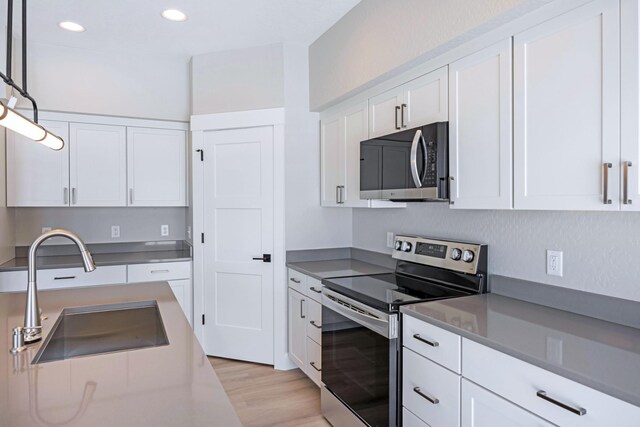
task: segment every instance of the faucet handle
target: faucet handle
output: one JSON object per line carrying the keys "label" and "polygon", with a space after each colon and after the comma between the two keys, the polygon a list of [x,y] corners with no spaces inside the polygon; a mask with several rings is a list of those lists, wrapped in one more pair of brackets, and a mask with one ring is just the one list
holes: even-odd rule
{"label": "faucet handle", "polygon": [[26,348],[24,341],[24,328],[21,326],[17,326],[13,329],[12,340],[13,346],[10,351],[13,355],[21,352],[25,350]]}

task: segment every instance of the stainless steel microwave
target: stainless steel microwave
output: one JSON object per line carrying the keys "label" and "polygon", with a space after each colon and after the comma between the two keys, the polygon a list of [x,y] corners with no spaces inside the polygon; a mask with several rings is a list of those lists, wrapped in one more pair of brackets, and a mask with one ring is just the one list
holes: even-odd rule
{"label": "stainless steel microwave", "polygon": [[449,197],[448,144],[448,122],[440,122],[360,142],[360,198],[399,201],[447,201]]}

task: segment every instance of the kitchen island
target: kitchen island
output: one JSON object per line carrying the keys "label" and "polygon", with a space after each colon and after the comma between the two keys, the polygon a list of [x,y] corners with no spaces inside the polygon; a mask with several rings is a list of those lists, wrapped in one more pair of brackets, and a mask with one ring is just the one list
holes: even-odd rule
{"label": "kitchen island", "polygon": [[10,354],[11,328],[23,324],[25,293],[0,294],[0,329],[4,335],[0,350],[0,427],[53,425],[62,426],[242,426],[225,392],[173,294],[167,282],[146,283],[41,291],[38,296],[43,315],[48,317],[43,322],[43,337],[47,337],[58,317],[64,308],[143,301],[157,301],[169,344],[162,346],[73,358],[35,365],[31,363],[45,340],[29,346],[27,350],[16,355]]}

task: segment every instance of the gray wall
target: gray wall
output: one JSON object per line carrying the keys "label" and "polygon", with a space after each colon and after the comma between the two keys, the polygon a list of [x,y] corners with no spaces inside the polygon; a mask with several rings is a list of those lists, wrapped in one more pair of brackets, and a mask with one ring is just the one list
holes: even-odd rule
{"label": "gray wall", "polygon": [[283,48],[281,44],[268,45],[244,49],[209,53],[195,56],[191,59],[192,114],[203,114],[273,108],[284,106]]}
{"label": "gray wall", "polygon": [[310,103],[312,111],[318,111],[356,91],[372,86],[380,81],[409,68],[416,61],[424,61],[500,23],[521,15],[551,0],[382,0],[365,0],[360,3],[310,46]]}
{"label": "gray wall", "polygon": [[[186,208],[15,208],[16,219],[15,236],[16,246],[22,246],[29,245],[41,232],[42,227],[66,228],[77,233],[88,243],[131,242],[169,240],[184,240],[186,236]],[[111,225],[119,225],[121,235],[119,239],[111,239]],[[170,233],[166,238],[160,235],[160,225],[169,225]],[[66,239],[55,242],[53,238],[50,243],[68,243]]]}
{"label": "gray wall", "polygon": [[[640,301],[640,262],[636,259],[640,251],[640,214],[615,212],[482,211],[450,210],[447,204],[427,204],[411,203],[407,208],[394,211],[354,209],[353,218],[353,243],[355,247],[389,253],[390,249],[386,248],[386,231],[485,243],[489,245],[489,273],[503,275],[632,300]],[[564,277],[546,276],[546,249],[560,250],[564,252]]]}

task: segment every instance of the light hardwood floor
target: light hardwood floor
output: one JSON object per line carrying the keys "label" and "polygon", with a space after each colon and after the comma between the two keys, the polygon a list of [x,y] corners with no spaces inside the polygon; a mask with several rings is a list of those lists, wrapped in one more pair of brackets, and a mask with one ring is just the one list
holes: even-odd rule
{"label": "light hardwood floor", "polygon": [[209,357],[210,362],[214,368],[234,407],[241,421],[245,427],[259,426],[316,427],[323,427],[330,426],[322,416],[320,412],[320,390],[304,373],[297,369],[289,371],[277,371],[270,366],[219,358]]}

